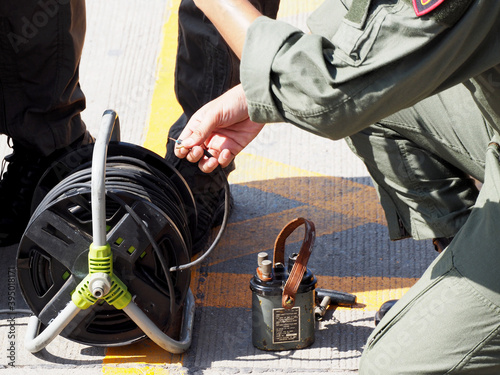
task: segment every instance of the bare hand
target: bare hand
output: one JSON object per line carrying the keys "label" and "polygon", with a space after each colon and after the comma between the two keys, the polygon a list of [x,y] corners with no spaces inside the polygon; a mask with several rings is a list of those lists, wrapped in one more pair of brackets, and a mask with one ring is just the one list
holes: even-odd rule
{"label": "bare hand", "polygon": [[[176,157],[185,158],[191,162],[198,162],[199,168],[206,173],[213,171],[218,165],[225,167],[255,138],[262,129],[265,124],[255,123],[249,119],[247,103],[243,88],[239,84],[218,98],[208,103],[197,111],[191,118],[178,138],[183,141],[175,150]],[[213,157],[204,156],[204,150],[208,151]]]}

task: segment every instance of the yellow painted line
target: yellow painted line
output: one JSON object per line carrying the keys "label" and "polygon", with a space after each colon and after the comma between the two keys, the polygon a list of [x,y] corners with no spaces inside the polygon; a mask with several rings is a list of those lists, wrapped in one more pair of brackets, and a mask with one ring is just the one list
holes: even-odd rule
{"label": "yellow painted line", "polygon": [[169,375],[171,370],[177,375],[183,375],[178,369],[182,368],[183,359],[183,355],[174,354],[167,352],[147,338],[146,340],[131,345],[116,347],[110,347],[106,349],[106,355],[103,361],[102,373],[107,375],[124,374],[154,374]]}
{"label": "yellow painted line", "polygon": [[161,50],[158,61],[157,76],[153,94],[146,138],[143,146],[148,149],[153,151],[160,155],[165,155],[168,132],[171,126],[179,117],[182,113],[182,109],[175,96],[174,87],[174,74],[177,48],[178,24],[178,11],[180,0],[170,0],[166,14],[167,19],[163,27],[163,36]]}
{"label": "yellow painted line", "polygon": [[323,175],[286,164],[270,159],[244,152],[242,152],[235,158],[236,168],[229,176],[229,182],[232,184],[244,184],[251,181],[269,180],[275,178],[287,178],[311,176],[323,176]]}
{"label": "yellow painted line", "polygon": [[[318,287],[340,291],[356,295],[358,304],[352,308],[373,312],[377,311],[382,303],[390,299],[398,299],[412,287],[418,279],[410,278],[361,277],[337,277],[317,275]],[[192,286],[197,291],[193,290],[197,305],[206,307],[227,308],[251,308],[251,297],[252,293],[248,286],[253,275],[247,274],[219,273],[210,273],[208,277],[202,278],[194,274]]]}
{"label": "yellow painted line", "polygon": [[[160,155],[165,155],[168,132],[171,126],[179,117],[183,111],[175,96],[174,87],[174,77],[178,37],[178,8],[181,0],[170,0],[166,14],[167,19],[163,28],[163,36],[161,49],[157,65],[157,76],[155,84],[148,123],[149,125],[143,146],[148,149],[153,151]],[[286,0],[281,2],[278,18],[310,12],[319,6],[325,0]]]}
{"label": "yellow painted line", "polygon": [[103,368],[103,374],[106,375],[187,375],[188,373],[180,368],[168,369],[163,367],[155,366],[136,366],[134,367],[109,367]]}
{"label": "yellow painted line", "polygon": [[[178,29],[178,8],[181,0],[171,0],[167,5],[166,17],[162,32],[163,36],[161,50],[157,65],[157,77],[151,105],[150,117],[144,147],[153,151],[163,156],[166,150],[165,146],[169,128],[183,112],[175,97],[174,90],[174,76]],[[165,375],[172,374],[181,375],[185,373],[179,370],[182,366],[182,355],[175,355],[165,351],[149,340],[147,340],[128,346],[107,348],[102,370],[105,375],[124,374],[158,374]],[[162,366],[151,366],[151,364],[157,364]]]}

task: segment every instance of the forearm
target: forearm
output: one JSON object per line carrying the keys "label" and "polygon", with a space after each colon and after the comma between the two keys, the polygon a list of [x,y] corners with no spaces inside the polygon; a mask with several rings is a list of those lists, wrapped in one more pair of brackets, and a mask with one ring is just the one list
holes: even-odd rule
{"label": "forearm", "polygon": [[195,3],[211,21],[231,48],[240,59],[241,57],[247,31],[252,22],[257,18],[262,15],[251,3],[246,0],[195,0]]}

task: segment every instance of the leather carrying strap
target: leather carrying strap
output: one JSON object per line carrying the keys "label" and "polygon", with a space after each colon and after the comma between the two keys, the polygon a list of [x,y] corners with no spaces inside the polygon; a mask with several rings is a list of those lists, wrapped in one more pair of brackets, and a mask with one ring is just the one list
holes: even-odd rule
{"label": "leather carrying strap", "polygon": [[295,305],[295,296],[300,285],[304,274],[306,270],[307,263],[311,253],[315,238],[315,228],[314,223],[304,218],[300,217],[291,221],[282,229],[275,242],[273,255],[274,265],[281,262],[284,266],[284,258],[285,244],[286,240],[291,233],[301,225],[305,225],[305,232],[302,245],[296,260],[287,280],[283,290],[282,303],[283,308],[290,309]]}

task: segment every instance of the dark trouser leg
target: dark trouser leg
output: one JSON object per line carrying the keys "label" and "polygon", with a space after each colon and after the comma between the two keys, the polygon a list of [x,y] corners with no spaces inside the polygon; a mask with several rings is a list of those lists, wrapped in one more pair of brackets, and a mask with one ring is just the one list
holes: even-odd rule
{"label": "dark trouser leg", "polygon": [[3,172],[0,183],[0,246],[7,246],[19,240],[30,218],[32,197],[37,184],[52,158],[60,155],[68,149],[89,143],[92,139],[81,119],[80,113],[85,107],[85,99],[78,82],[78,70],[85,34],[85,0],[20,0],[0,2],[0,131],[13,139],[14,152],[6,158],[8,166]]}
{"label": "dark trouser leg", "polygon": [[[169,132],[170,137],[177,138],[191,116],[203,105],[219,96],[232,87],[239,83],[239,60],[230,49],[213,25],[196,6],[192,0],[182,0],[179,9],[179,33],[177,57],[175,76],[175,87],[177,99],[185,112],[172,127]],[[276,18],[280,0],[255,0],[251,2],[264,14],[272,18]],[[167,144],[167,159],[176,166],[179,162],[173,154],[174,144],[170,140]]]}
{"label": "dark trouser leg", "polygon": [[57,149],[66,147],[85,134],[86,129],[80,117],[80,113],[85,107],[85,99],[78,82],[78,68],[85,35],[85,2],[81,0],[20,0],[15,2],[1,1],[0,9],[0,132],[9,136],[19,145],[35,150],[44,155],[48,155]]}
{"label": "dark trouser leg", "polygon": [[[179,9],[179,35],[175,79],[176,96],[184,112],[178,120],[171,126],[168,136],[177,139],[192,115],[203,105],[219,96],[232,87],[239,83],[239,61],[212,24],[196,6],[192,0],[182,0]],[[222,221],[223,205],[223,177],[216,171],[210,174],[206,174],[200,171],[197,165],[190,163],[184,159],[178,159],[174,154],[175,143],[169,139],[167,143],[166,160],[176,167],[186,180],[190,187],[195,198],[198,211],[198,230],[194,237],[194,252],[198,252],[204,247],[211,228]],[[264,14],[275,19],[278,10],[279,0],[254,0],[254,5]],[[234,161],[223,170],[227,176],[234,168]]]}

